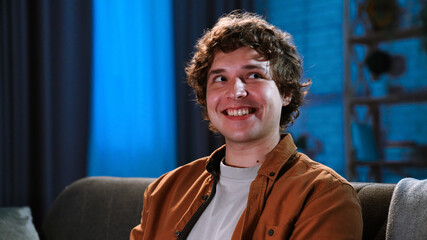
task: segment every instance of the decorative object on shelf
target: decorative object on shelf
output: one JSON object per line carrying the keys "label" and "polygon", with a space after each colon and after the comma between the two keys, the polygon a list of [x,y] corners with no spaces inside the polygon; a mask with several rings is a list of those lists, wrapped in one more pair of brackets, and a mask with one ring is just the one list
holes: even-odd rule
{"label": "decorative object on shelf", "polygon": [[379,159],[378,152],[375,142],[373,131],[371,125],[364,123],[352,123],[351,129],[353,146],[355,151],[355,156],[358,161],[376,161]]}
{"label": "decorative object on shelf", "polygon": [[375,49],[368,54],[365,60],[365,63],[372,75],[373,80],[375,80],[379,79],[380,75],[384,73],[386,73],[391,69],[392,63],[392,59],[390,54],[384,51],[377,49]]}
{"label": "decorative object on shelf", "polygon": [[310,158],[315,159],[317,155],[323,151],[323,145],[321,141],[307,133],[303,133],[297,137],[295,141],[296,146],[304,153],[310,157]]}
{"label": "decorative object on shelf", "polygon": [[400,10],[396,0],[369,0],[366,7],[366,11],[369,17],[370,22],[373,30],[375,31],[392,30],[399,26],[399,20]]}
{"label": "decorative object on shelf", "polygon": [[368,68],[372,75],[372,80],[378,80],[382,74],[386,73],[394,77],[398,77],[403,74],[406,70],[406,61],[403,55],[392,55],[385,51],[377,49],[375,49],[368,53],[365,59],[365,64]]}

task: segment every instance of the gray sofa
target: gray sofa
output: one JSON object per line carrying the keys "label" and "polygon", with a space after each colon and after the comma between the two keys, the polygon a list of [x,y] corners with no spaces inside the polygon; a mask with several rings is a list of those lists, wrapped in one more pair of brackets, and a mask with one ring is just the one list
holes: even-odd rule
{"label": "gray sofa", "polygon": [[[129,234],[132,228],[138,224],[140,220],[140,214],[142,210],[144,189],[155,179],[143,178],[92,177],[88,177],[75,182],[65,189],[57,198],[44,221],[43,227],[41,235],[42,239],[51,240],[77,239],[82,240],[88,239],[92,240],[96,239],[113,240],[129,239]],[[385,239],[385,233],[387,222],[388,211],[395,184],[367,183],[352,183],[358,193],[362,205],[364,226],[364,234],[363,239]]]}

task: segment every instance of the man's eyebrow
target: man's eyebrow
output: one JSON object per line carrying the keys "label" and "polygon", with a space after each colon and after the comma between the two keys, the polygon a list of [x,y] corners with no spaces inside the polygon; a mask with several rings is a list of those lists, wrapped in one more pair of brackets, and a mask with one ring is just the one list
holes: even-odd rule
{"label": "man's eyebrow", "polygon": [[207,75],[209,77],[211,75],[215,74],[219,74],[225,72],[225,69],[221,68],[217,69],[214,69],[209,71]]}
{"label": "man's eyebrow", "polygon": [[249,70],[255,69],[259,69],[265,71],[267,70],[265,66],[256,64],[248,64],[250,65],[245,65],[241,68]]}
{"label": "man's eyebrow", "polygon": [[[266,72],[267,70],[265,66],[256,64],[250,64],[242,66],[242,69],[249,70],[258,69],[263,71]],[[211,75],[215,74],[219,74],[225,72],[226,70],[222,68],[217,68],[219,69],[213,69],[208,72],[207,76],[209,77]]]}

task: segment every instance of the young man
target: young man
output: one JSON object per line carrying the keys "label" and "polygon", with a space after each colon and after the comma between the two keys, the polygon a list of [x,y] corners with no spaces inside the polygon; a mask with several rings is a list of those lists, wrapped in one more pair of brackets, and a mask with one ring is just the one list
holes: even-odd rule
{"label": "young man", "polygon": [[301,60],[289,34],[281,31],[256,15],[247,13],[232,13],[219,19],[216,25],[199,40],[196,46],[196,53],[186,69],[189,84],[194,88],[198,102],[203,108],[205,117],[210,123],[210,127],[224,136],[226,144],[207,157],[196,160],[164,175],[149,186],[145,193],[141,223],[132,230],[131,239],[272,239],[362,239],[362,222],[361,209],[355,191],[347,181],[329,168],[311,160],[304,154],[298,153],[290,135],[281,133],[297,118],[307,85],[300,83],[302,68]]}

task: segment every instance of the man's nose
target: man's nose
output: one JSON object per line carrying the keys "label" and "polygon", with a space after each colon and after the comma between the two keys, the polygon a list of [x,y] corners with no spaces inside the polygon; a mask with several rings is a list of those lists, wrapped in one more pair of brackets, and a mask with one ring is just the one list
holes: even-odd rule
{"label": "man's nose", "polygon": [[236,77],[234,80],[230,81],[229,90],[229,97],[232,99],[238,99],[246,97],[247,95],[246,87],[244,82],[240,77]]}

